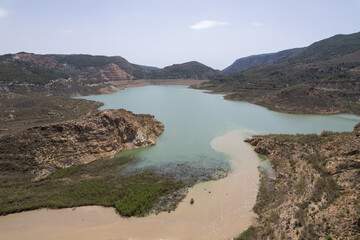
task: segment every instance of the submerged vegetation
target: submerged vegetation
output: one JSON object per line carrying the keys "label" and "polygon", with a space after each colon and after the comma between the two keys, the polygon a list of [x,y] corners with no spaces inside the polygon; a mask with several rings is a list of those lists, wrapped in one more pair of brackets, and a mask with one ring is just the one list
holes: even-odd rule
{"label": "submerged vegetation", "polygon": [[171,209],[155,209],[154,207],[156,202],[160,197],[178,190],[185,187],[183,182],[175,180],[167,176],[157,174],[150,172],[146,172],[129,175],[122,175],[120,169],[126,162],[120,159],[110,159],[108,160],[100,160],[87,164],[78,165],[55,171],[47,177],[37,181],[23,182],[14,182],[8,181],[3,176],[0,186],[0,214],[4,215],[17,212],[42,208],[56,208],[75,207],[87,205],[97,205],[109,207],[115,207],[122,216],[143,216],[153,211],[170,210],[175,208],[177,202],[171,202]]}

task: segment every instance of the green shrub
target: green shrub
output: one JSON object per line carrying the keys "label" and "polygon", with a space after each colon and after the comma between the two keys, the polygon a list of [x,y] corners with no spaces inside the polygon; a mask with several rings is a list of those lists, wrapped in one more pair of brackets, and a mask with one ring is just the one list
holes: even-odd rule
{"label": "green shrub", "polygon": [[321,137],[325,137],[335,134],[331,131],[325,130],[323,130],[320,135]]}
{"label": "green shrub", "polygon": [[258,158],[263,161],[264,161],[268,160],[267,156],[262,154],[257,153]]}
{"label": "green shrub", "polygon": [[299,195],[303,194],[304,193],[306,184],[305,177],[303,174],[300,179],[296,185],[296,194]]}
{"label": "green shrub", "polygon": [[311,199],[314,202],[318,202],[322,200],[323,195],[328,202],[328,204],[329,204],[335,200],[340,194],[339,191],[339,187],[335,181],[333,180],[331,176],[327,176],[323,177],[319,177],[315,183],[314,189],[312,194]]}

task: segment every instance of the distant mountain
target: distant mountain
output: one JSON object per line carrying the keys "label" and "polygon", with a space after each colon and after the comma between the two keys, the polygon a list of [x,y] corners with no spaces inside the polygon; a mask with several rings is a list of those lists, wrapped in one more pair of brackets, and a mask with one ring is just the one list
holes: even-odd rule
{"label": "distant mountain", "polygon": [[218,70],[215,70],[205,65],[195,61],[185,63],[181,64],[175,64],[152,72],[148,77],[152,79],[192,79],[209,80],[217,78],[223,76],[222,72]]}
{"label": "distant mountain", "polygon": [[292,49],[280,51],[275,53],[262,54],[249,56],[247,57],[237,59],[235,62],[228,67],[221,71],[226,75],[230,75],[247,69],[253,67],[261,65],[268,63],[274,62],[287,57],[303,49],[301,48],[295,48],[297,49]]}
{"label": "distant mountain", "polygon": [[69,55],[58,55],[54,54],[46,55],[41,55],[30,53],[21,52],[16,54],[9,54],[0,56],[0,92],[15,92],[19,93],[30,92],[34,92],[50,94],[57,93],[68,93],[73,94],[80,93],[84,94],[97,92],[101,89],[111,87],[114,82],[129,81],[140,79],[201,79],[207,80],[222,76],[221,72],[196,62],[191,62],[182,64],[178,64],[162,69],[146,66],[142,66],[130,63],[124,58],[117,56],[110,57],[104,56],[95,56],[83,54]]}
{"label": "distant mountain", "polygon": [[[223,92],[229,92],[233,94],[228,98],[250,101],[256,103],[268,103],[275,102],[270,99],[277,91],[285,89],[289,87],[301,84],[308,84],[325,92],[324,94],[332,96],[334,101],[342,104],[341,112],[355,112],[360,114],[360,32],[347,35],[337,35],[317,42],[275,62],[268,63],[247,69],[229,76],[223,77],[207,83],[203,83],[200,88]],[[307,94],[309,91],[287,91],[288,94],[297,93],[296,99],[299,99],[301,93]],[[292,107],[292,112],[296,112],[295,106],[289,103],[295,98],[288,95],[288,102]],[[286,100],[280,103],[284,105],[281,109],[288,109]],[[323,102],[321,106],[326,106]],[[301,106],[302,109],[307,106]]]}

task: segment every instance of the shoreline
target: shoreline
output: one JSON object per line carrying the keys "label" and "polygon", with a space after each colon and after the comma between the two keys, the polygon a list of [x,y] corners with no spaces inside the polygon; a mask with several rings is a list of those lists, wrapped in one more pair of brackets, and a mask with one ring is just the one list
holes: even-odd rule
{"label": "shoreline", "polygon": [[114,81],[110,81],[111,87],[109,88],[102,88],[99,93],[94,95],[108,94],[116,92],[116,91],[125,89],[130,88],[140,87],[152,85],[181,85],[188,86],[197,85],[210,80],[205,80],[185,79],[141,79],[137,80],[130,80]]}
{"label": "shoreline", "polygon": [[[284,94],[278,90],[264,90],[258,89],[239,92],[223,91],[217,91],[216,89],[202,88],[199,86],[192,88],[202,90],[206,93],[211,94],[216,94],[225,95],[222,97],[226,100],[247,102],[259,106],[264,107],[271,111],[290,114],[311,114],[326,115],[349,114],[359,115],[360,113],[357,109],[348,107],[349,102],[337,100],[337,102],[332,98],[323,93],[318,93],[310,85],[307,93],[303,93],[304,95],[295,94],[288,99],[282,99],[282,94],[286,95],[292,94],[290,90],[286,91],[288,88],[284,90],[285,94]],[[304,90],[302,86],[295,85],[294,90]],[[309,104],[314,101],[319,103],[319,105]],[[321,106],[324,102],[326,106]],[[324,91],[323,87],[321,90]]]}
{"label": "shoreline", "polygon": [[[122,218],[111,208],[106,208],[95,206],[81,207],[73,209],[49,210],[44,209],[35,211],[12,214],[0,218],[0,232],[9,239],[63,239],[106,239],[111,238],[122,239],[228,239],[235,237],[252,224],[256,215],[251,210],[256,201],[257,187],[259,176],[257,167],[259,162],[258,157],[249,144],[244,143],[245,133],[241,131],[233,131],[223,136],[215,138],[210,145],[217,151],[226,152],[230,157],[232,171],[227,177],[219,180],[200,183],[189,189],[187,196],[174,212],[168,213],[163,212],[157,215],[152,215],[142,218]],[[194,204],[189,203],[193,197]]]}

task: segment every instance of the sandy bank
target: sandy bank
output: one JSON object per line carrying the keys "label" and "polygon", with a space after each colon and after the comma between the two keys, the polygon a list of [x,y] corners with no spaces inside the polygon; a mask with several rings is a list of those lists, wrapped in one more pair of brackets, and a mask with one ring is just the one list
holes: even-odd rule
{"label": "sandy bank", "polygon": [[[234,131],[213,140],[210,145],[217,151],[224,152],[230,156],[230,160],[233,170],[226,178],[216,181],[212,181],[198,184],[191,188],[187,197],[179,206],[175,212],[153,215],[143,218],[120,218],[113,209],[94,206],[57,210],[41,210],[16,214],[0,217],[0,225],[1,239],[68,239],[95,239],[137,239],[141,240],[150,239],[211,239],[231,239],[249,226],[255,217],[251,210],[256,200],[258,177],[258,158],[249,145],[243,142],[246,133],[239,131]],[[191,197],[196,201],[193,205],[189,204]]]}

